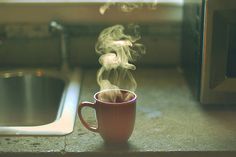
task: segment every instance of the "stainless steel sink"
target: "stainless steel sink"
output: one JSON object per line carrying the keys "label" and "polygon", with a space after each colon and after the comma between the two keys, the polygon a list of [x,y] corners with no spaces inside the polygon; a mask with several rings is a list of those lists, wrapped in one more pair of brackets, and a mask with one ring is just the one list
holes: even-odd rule
{"label": "stainless steel sink", "polygon": [[68,72],[64,72],[53,70],[44,70],[41,69],[37,70],[24,70],[4,71],[0,72],[0,135],[64,135],[72,132],[75,120],[80,87],[80,74],[79,70],[76,70]]}

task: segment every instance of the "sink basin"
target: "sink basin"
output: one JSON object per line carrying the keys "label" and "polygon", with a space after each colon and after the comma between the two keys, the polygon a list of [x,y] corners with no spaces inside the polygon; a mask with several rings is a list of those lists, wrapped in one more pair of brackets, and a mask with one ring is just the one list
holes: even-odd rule
{"label": "sink basin", "polygon": [[64,73],[59,71],[45,70],[39,69],[41,70],[17,70],[0,72],[0,135],[64,135],[72,132],[75,120],[79,94],[80,84],[79,70],[76,70]]}
{"label": "sink basin", "polygon": [[1,107],[0,114],[0,125],[11,126],[23,126],[21,125],[30,126],[41,125],[53,122],[57,114],[59,108],[62,95],[66,85],[65,81],[56,78],[48,77],[39,77],[31,74],[27,74],[23,76],[17,76],[6,78],[0,78],[0,109]]}

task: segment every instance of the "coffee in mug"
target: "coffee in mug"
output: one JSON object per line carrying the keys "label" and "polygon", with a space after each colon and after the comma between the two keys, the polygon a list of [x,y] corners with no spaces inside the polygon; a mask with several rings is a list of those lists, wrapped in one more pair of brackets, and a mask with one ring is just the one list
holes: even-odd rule
{"label": "coffee in mug", "polygon": [[[131,135],[133,131],[134,127],[136,110],[136,103],[137,97],[135,93],[128,90],[118,89],[112,89],[110,90],[106,90],[98,92],[94,95],[94,103],[90,102],[83,102],[79,104],[78,110],[78,114],[82,124],[89,130],[95,132],[99,133],[105,142],[112,143],[122,143],[127,141]],[[90,126],[84,119],[82,115],[82,107],[90,107],[96,110],[96,117],[98,125],[95,127]]]}

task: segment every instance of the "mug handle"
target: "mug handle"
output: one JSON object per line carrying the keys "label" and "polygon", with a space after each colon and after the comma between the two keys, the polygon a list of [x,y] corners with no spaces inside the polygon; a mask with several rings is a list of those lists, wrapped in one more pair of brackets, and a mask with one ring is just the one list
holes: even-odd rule
{"label": "mug handle", "polygon": [[82,115],[82,108],[85,107],[90,107],[96,110],[95,105],[94,107],[94,103],[88,102],[84,102],[80,103],[80,104],[78,108],[78,115],[80,119],[82,124],[89,130],[93,132],[98,132],[98,128],[93,127],[88,124],[84,119]]}

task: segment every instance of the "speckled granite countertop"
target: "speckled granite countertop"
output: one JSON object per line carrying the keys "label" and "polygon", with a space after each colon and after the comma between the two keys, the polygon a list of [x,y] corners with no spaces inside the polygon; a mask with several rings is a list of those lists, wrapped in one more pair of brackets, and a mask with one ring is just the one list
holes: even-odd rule
{"label": "speckled granite countertop", "polygon": [[[138,88],[136,92],[138,96],[137,112],[136,119],[135,129],[128,143],[122,146],[111,146],[105,145],[99,135],[89,131],[84,128],[77,119],[75,126],[74,132],[66,136],[44,137],[35,137],[25,136],[21,137],[15,136],[0,136],[0,156],[13,156],[20,155],[25,156],[29,155],[62,156],[135,156],[158,156],[199,156],[221,156],[225,155],[230,156],[236,156],[236,107],[225,108],[219,107],[204,107],[195,101],[187,85],[182,73],[175,68],[168,68],[164,69],[140,69],[134,74],[138,84]],[[93,94],[98,91],[98,87],[96,83],[96,70],[92,69],[84,70],[80,101],[93,101]],[[92,124],[94,118],[91,110],[85,110],[87,118]]]}

